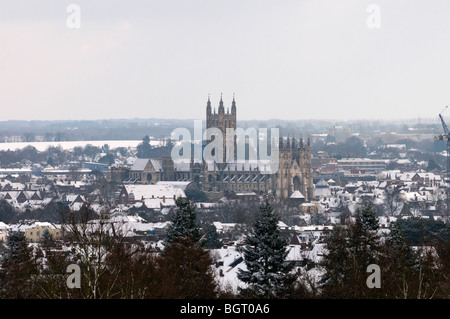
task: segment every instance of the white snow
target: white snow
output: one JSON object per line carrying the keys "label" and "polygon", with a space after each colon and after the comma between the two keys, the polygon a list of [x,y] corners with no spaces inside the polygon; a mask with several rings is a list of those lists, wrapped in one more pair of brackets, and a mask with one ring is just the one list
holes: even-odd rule
{"label": "white snow", "polygon": [[[216,277],[221,287],[225,289],[227,288],[231,288],[233,292],[237,293],[239,287],[244,287],[247,285],[241,281],[237,277],[238,269],[247,270],[247,268],[244,261],[243,261],[234,267],[231,267],[230,264],[237,259],[241,257],[243,258],[243,254],[238,251],[238,247],[234,246],[227,246],[227,248],[215,249],[211,250],[213,257],[215,256],[217,261],[223,262],[223,266],[215,268]],[[223,274],[223,276],[220,275]]]}
{"label": "white snow", "polygon": [[[60,147],[63,149],[68,150],[72,149],[76,147],[84,147],[89,144],[97,147],[101,147],[108,144],[111,149],[119,147],[127,147],[136,148],[138,144],[142,143],[142,140],[102,140],[98,141],[70,141],[48,142],[22,142],[0,143],[0,150],[11,150],[22,149],[28,146],[34,147],[39,151],[44,151],[51,147]],[[153,146],[161,146],[163,142],[159,141],[151,140],[150,143]]]}

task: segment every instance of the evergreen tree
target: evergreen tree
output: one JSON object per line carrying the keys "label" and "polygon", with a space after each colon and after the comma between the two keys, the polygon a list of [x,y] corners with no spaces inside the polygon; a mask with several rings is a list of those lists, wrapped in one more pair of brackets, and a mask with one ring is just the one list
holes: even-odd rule
{"label": "evergreen tree", "polygon": [[168,229],[165,244],[166,246],[157,260],[158,268],[158,276],[162,281],[161,285],[160,298],[212,298],[216,296],[217,287],[211,266],[213,261],[208,251],[202,248],[200,240],[201,238],[200,229],[196,222],[196,215],[193,207],[188,199],[180,197],[176,200],[177,207],[171,224]]}
{"label": "evergreen tree", "polygon": [[383,288],[385,292],[385,296],[391,298],[408,298],[408,290],[411,290],[410,286],[415,270],[415,261],[417,257],[410,246],[408,244],[398,223],[393,223],[389,233],[386,238],[385,244],[383,247],[383,261],[381,261],[381,265],[383,282]]}
{"label": "evergreen tree", "polygon": [[381,253],[381,245],[379,236],[377,232],[379,225],[374,212],[370,203],[366,203],[357,213],[355,222],[340,226],[335,226],[328,236],[324,240],[327,251],[320,263],[320,265],[325,272],[320,281],[320,283],[324,297],[359,298],[366,297],[380,292],[379,291],[368,288],[366,284],[367,274],[367,267],[371,264],[379,264]]}
{"label": "evergreen tree", "polygon": [[43,246],[49,246],[53,243],[53,239],[48,229],[45,229],[43,232]]}
{"label": "evergreen tree", "polygon": [[367,202],[362,208],[361,210],[358,210],[357,218],[357,222],[360,222],[363,232],[367,233],[371,231],[377,231],[379,228],[379,226],[377,218],[376,218],[372,203],[371,202]]}
{"label": "evergreen tree", "polygon": [[170,244],[180,238],[186,237],[190,238],[193,242],[198,242],[201,238],[199,226],[196,222],[196,215],[193,207],[188,199],[186,198],[179,197],[176,201],[177,208],[176,209],[175,214],[167,231],[166,244]]}
{"label": "evergreen tree", "polygon": [[148,135],[146,135],[143,139],[142,143],[138,144],[137,149],[137,157],[140,158],[148,158],[150,157],[150,153],[152,148],[150,144],[150,139]]}
{"label": "evergreen tree", "polygon": [[354,256],[354,260],[358,260],[359,269],[363,272],[365,272],[366,268],[369,264],[374,263],[379,254],[380,248],[380,237],[377,232],[379,228],[378,220],[377,219],[371,203],[366,203],[361,210],[357,211],[355,223],[351,228],[351,231],[349,235],[349,246]]}
{"label": "evergreen tree", "polygon": [[179,237],[163,250],[162,254],[157,259],[157,270],[156,274],[157,282],[156,284],[159,288],[154,298],[162,298],[177,299],[181,298],[194,299],[203,299],[216,298],[218,291],[218,287],[212,267],[213,260],[209,252],[201,247],[198,242],[194,242],[190,237]]}
{"label": "evergreen tree", "polygon": [[256,298],[279,298],[286,297],[286,292],[291,290],[296,277],[290,272],[293,268],[293,264],[286,264],[285,259],[288,253],[287,248],[288,244],[287,241],[280,237],[278,226],[279,216],[273,210],[269,203],[267,202],[260,206],[259,215],[254,225],[250,235],[245,239],[244,254],[244,260],[248,270],[239,269],[238,278],[249,286],[242,290],[243,295]]}
{"label": "evergreen tree", "polygon": [[2,264],[0,268],[0,279],[2,290],[0,294],[7,298],[30,298],[35,295],[34,291],[35,287],[34,282],[39,272],[39,267],[33,255],[33,248],[29,247],[27,239],[24,232],[17,231],[13,231],[8,234],[6,243],[7,249],[4,255]]}
{"label": "evergreen tree", "polygon": [[394,258],[399,257],[405,258],[405,262],[407,262],[410,266],[414,262],[414,258],[412,249],[408,244],[406,240],[402,230],[397,222],[393,223],[389,233],[386,239],[386,243],[392,250],[396,252]]}
{"label": "evergreen tree", "polygon": [[67,274],[67,266],[71,263],[70,259],[62,249],[62,245],[57,241],[54,240],[49,231],[46,228],[43,233],[43,238],[41,247],[44,258],[42,264],[43,267],[42,272],[37,281],[37,284],[39,288],[36,293],[36,298],[66,298],[70,296],[70,289],[67,288],[67,283],[61,278],[66,278]]}
{"label": "evergreen tree", "polygon": [[218,234],[217,231],[216,227],[212,224],[206,228],[206,235],[205,233],[206,238],[205,245],[204,243],[204,248],[211,249],[217,249],[222,247],[223,243]]}
{"label": "evergreen tree", "polygon": [[187,189],[185,192],[186,196],[191,200],[197,202],[208,202],[209,200],[209,199],[206,193],[200,190],[194,189]]}

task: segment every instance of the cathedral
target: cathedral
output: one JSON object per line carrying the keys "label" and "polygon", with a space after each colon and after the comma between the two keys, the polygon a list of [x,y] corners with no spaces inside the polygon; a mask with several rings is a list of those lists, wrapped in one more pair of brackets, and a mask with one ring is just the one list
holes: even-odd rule
{"label": "cathedral", "polygon": [[[225,161],[225,152],[224,157],[223,164],[214,165],[212,168],[204,164],[202,170],[201,189],[206,192],[254,192],[258,194],[272,194],[281,199],[287,199],[294,195],[304,197],[304,200],[309,201],[314,198],[314,190],[311,161],[310,143],[308,138],[305,146],[302,138],[298,139],[290,138],[284,139],[280,137],[279,142],[279,167],[277,172],[273,174],[265,174],[261,172],[261,168],[257,164],[244,163],[236,161]],[[226,128],[237,129],[237,109],[234,96],[230,108],[225,109],[221,95],[217,110],[211,107],[211,102],[209,96],[206,108],[206,128],[210,128],[214,127],[221,130],[223,137],[223,145],[226,145],[226,138],[232,138],[226,135]],[[232,142],[236,151],[236,136]]]}
{"label": "cathedral", "polygon": [[[311,161],[310,142],[308,138],[305,144],[302,138],[298,139],[290,138],[285,139],[280,137],[278,141],[279,153],[278,170],[272,174],[264,173],[264,168],[258,166],[259,161],[236,161],[236,135],[228,136],[226,132],[227,128],[237,129],[237,109],[234,95],[230,108],[225,109],[224,103],[221,95],[218,108],[212,107],[209,96],[206,107],[206,128],[217,128],[222,132],[224,148],[227,144],[234,146],[234,158],[226,159],[225,151],[221,163],[208,164],[203,160],[203,164],[194,162],[193,157],[190,163],[174,163],[169,154],[158,158],[145,158],[137,159],[130,169],[125,173],[112,167],[111,175],[113,179],[121,180],[127,183],[154,184],[162,181],[191,182],[203,191],[220,198],[223,193],[246,193],[253,192],[259,195],[273,195],[280,199],[287,200],[291,198],[304,201],[310,201],[314,199],[314,190]],[[202,141],[204,146],[210,141]]]}

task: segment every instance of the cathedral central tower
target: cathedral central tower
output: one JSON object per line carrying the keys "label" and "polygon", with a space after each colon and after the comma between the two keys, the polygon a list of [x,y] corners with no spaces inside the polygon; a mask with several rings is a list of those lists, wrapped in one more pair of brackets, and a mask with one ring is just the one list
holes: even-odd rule
{"label": "cathedral central tower", "polygon": [[[233,94],[233,99],[230,113],[230,108],[227,108],[226,113],[221,93],[219,105],[216,114],[216,109],[211,109],[211,103],[209,95],[208,98],[206,112],[206,128],[218,128],[222,132],[223,140],[223,165],[227,164],[226,163],[226,153],[225,151],[227,143],[227,128],[236,130],[237,126],[236,121],[236,104],[235,99]],[[233,139],[228,142],[233,142],[234,146],[234,159],[236,159],[236,141],[234,133],[233,136],[228,136],[228,139]]]}

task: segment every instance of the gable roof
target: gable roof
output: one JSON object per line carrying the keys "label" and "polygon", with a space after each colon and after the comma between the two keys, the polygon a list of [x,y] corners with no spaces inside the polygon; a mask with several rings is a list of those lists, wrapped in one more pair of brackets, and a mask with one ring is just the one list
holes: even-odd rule
{"label": "gable roof", "polygon": [[143,171],[145,168],[147,164],[150,159],[148,158],[137,158],[134,163],[130,170],[133,171]]}
{"label": "gable roof", "polygon": [[150,161],[155,171],[160,172],[158,171],[163,171],[162,166],[162,162],[161,160],[151,159],[150,160]]}
{"label": "gable roof", "polygon": [[295,234],[294,234],[291,239],[289,243],[289,245],[300,245],[300,241],[297,235]]}
{"label": "gable roof", "polygon": [[298,190],[296,190],[290,197],[290,198],[297,199],[303,199],[305,198],[302,193]]}
{"label": "gable roof", "polygon": [[329,187],[329,185],[323,178],[319,180],[315,185],[317,187]]}

